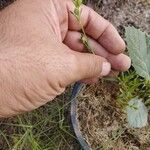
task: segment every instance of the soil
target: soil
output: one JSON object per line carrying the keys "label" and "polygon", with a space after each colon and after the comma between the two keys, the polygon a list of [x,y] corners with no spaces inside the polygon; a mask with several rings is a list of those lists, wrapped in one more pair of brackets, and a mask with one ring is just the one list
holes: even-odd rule
{"label": "soil", "polygon": [[[81,131],[84,137],[91,149],[104,150],[150,150],[150,126],[140,129],[133,129],[129,127],[126,121],[126,115],[122,113],[120,109],[116,105],[116,95],[118,92],[118,85],[112,82],[104,82],[100,81],[99,83],[95,85],[87,86],[79,96],[78,109],[78,117]],[[140,29],[145,32],[150,33],[150,0],[94,0],[92,1],[88,1],[88,5],[94,9],[100,14],[111,22],[118,30],[124,38],[124,26],[133,26]]]}
{"label": "soil", "polygon": [[150,150],[150,127],[148,126],[144,128],[140,129],[133,129],[129,128],[128,124],[126,121],[126,115],[121,112],[121,109],[118,108],[116,104],[116,99],[119,88],[117,84],[109,81],[99,81],[99,83],[94,85],[88,86],[83,90],[78,98],[79,102],[78,103],[78,118],[80,126],[81,131],[88,144],[91,148],[91,149],[95,149],[114,150]]}
{"label": "soil", "polygon": [[91,0],[91,1],[89,0],[87,5],[88,5],[105,18],[109,20],[118,30],[121,33],[119,34],[124,34],[124,26],[133,26],[142,30],[148,33],[150,33],[150,0]]}

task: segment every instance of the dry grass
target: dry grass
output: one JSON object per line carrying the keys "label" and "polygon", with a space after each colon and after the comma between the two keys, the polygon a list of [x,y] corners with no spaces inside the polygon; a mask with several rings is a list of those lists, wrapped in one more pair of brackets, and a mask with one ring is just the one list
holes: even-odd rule
{"label": "dry grass", "polygon": [[122,113],[120,109],[116,106],[116,95],[118,92],[118,85],[114,83],[102,82],[97,83],[99,84],[89,86],[81,93],[79,97],[78,114],[78,118],[80,123],[80,127],[84,137],[91,148],[97,150],[95,149],[114,150],[149,150],[150,146],[150,126],[140,129],[133,129],[129,128],[127,123],[126,120],[126,115]]}

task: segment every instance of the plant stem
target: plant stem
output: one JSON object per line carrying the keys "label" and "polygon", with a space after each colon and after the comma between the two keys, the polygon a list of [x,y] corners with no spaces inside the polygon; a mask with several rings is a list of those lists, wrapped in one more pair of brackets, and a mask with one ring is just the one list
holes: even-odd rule
{"label": "plant stem", "polygon": [[81,34],[81,41],[84,45],[85,47],[88,51],[89,52],[95,54],[94,50],[92,49],[89,43],[89,40],[85,32],[84,26],[83,25],[81,21],[81,10],[80,9],[81,5],[79,6],[80,5],[76,5],[76,1],[74,4],[75,4],[75,9],[73,13],[77,20],[81,28],[82,33]]}

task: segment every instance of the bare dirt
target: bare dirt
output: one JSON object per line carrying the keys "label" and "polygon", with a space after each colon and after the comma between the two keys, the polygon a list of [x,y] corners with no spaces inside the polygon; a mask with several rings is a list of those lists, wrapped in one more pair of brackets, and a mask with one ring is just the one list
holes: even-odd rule
{"label": "bare dirt", "polygon": [[[100,150],[150,150],[150,126],[140,129],[131,129],[128,125],[126,121],[126,115],[122,113],[116,105],[116,96],[118,92],[118,85],[111,82],[101,82],[101,80],[98,84],[89,86],[81,93],[79,97],[78,112],[78,117],[80,126],[82,133],[91,149]],[[88,1],[88,5],[94,9],[100,14],[111,22],[118,30],[124,38],[124,26],[133,26],[140,29],[145,32],[150,33],[150,0],[93,0]]]}
{"label": "bare dirt", "polygon": [[137,28],[139,28],[148,33],[150,33],[150,0],[90,0],[88,2],[88,5],[105,18],[109,20],[118,30],[121,34],[123,34],[124,28],[124,26],[133,26]]}

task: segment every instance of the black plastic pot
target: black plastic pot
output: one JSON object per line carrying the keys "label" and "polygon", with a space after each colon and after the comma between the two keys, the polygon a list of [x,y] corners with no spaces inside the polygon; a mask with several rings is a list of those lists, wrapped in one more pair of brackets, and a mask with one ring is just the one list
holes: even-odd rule
{"label": "black plastic pot", "polygon": [[83,150],[91,150],[85,140],[81,133],[79,126],[79,123],[77,117],[77,105],[78,101],[77,97],[80,91],[84,85],[85,84],[83,84],[79,82],[75,83],[75,84],[72,91],[71,102],[71,120],[74,131],[78,141],[80,144]]}

